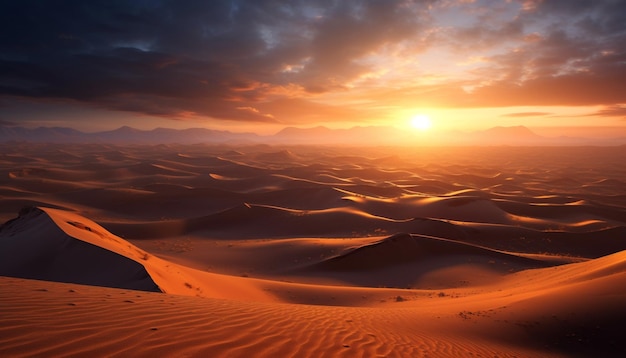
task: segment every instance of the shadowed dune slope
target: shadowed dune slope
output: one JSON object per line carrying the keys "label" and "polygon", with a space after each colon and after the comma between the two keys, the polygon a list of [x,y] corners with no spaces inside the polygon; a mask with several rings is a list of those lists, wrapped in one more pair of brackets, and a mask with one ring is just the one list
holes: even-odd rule
{"label": "shadowed dune slope", "polygon": [[532,268],[546,266],[543,262],[472,245],[439,238],[423,236],[424,235],[397,234],[374,243],[356,248],[351,251],[329,259],[315,265],[316,268],[341,271],[368,270],[402,264],[431,260],[444,261],[456,257],[463,258],[472,257],[475,263],[486,265],[497,261],[503,263],[516,264],[524,268]]}
{"label": "shadowed dune slope", "polygon": [[[41,209],[30,207],[22,210],[18,217],[0,227],[0,275],[103,286],[160,292],[159,288],[142,265],[130,256],[123,255],[88,241],[78,239],[67,234]],[[69,222],[70,225],[82,225],[76,222]],[[86,230],[92,230],[82,226]]]}
{"label": "shadowed dune slope", "polygon": [[21,211],[19,217],[7,223],[0,228],[0,275],[101,286],[124,288],[204,297],[235,298],[247,297],[262,300],[268,300],[272,297],[242,278],[217,275],[174,264],[161,259],[112,234],[94,222],[74,213],[48,208],[28,208]]}
{"label": "shadowed dune slope", "polygon": [[422,235],[397,234],[378,241],[349,249],[340,254],[291,271],[292,275],[332,279],[359,286],[380,287],[416,288],[427,289],[460,287],[471,285],[482,285],[497,282],[507,275],[522,270],[551,266],[557,263],[529,258],[455,241]]}

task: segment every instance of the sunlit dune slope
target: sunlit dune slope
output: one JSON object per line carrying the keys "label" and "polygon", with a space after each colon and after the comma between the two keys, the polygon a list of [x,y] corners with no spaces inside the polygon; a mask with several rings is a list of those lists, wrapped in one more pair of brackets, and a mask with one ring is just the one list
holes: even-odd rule
{"label": "sunlit dune slope", "polygon": [[162,260],[110,233],[95,222],[74,213],[47,208],[27,208],[21,212],[19,217],[2,226],[0,230],[0,275],[113,287],[206,297],[241,297],[267,299],[271,296],[250,284],[240,284],[241,278],[221,276],[181,266]]}
{"label": "sunlit dune slope", "polygon": [[67,228],[71,227],[80,229],[79,235],[70,236],[44,211],[34,207],[22,209],[18,217],[0,227],[0,274],[3,275],[54,281],[68,282],[160,292],[158,287],[141,263],[150,255],[133,246],[106,236],[105,231],[99,232],[94,225],[85,226],[83,217],[80,221],[72,220],[71,214],[64,213],[66,220],[62,223]]}

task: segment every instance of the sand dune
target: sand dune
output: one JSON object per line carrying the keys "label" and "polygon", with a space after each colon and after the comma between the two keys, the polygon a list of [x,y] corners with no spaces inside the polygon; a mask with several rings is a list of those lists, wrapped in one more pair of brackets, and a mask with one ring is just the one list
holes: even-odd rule
{"label": "sand dune", "polygon": [[[0,279],[3,289],[0,294],[3,319],[0,329],[3,335],[2,353],[12,355],[92,354],[96,350],[101,354],[187,354],[198,356],[209,354],[235,356],[280,354],[309,356],[328,355],[362,355],[411,356],[420,355],[551,356],[588,355],[617,356],[624,353],[620,330],[626,312],[621,304],[626,295],[623,289],[626,278],[623,272],[624,257],[622,252],[616,257],[563,267],[522,272],[496,286],[426,293],[403,290],[404,296],[391,296],[397,293],[384,288],[358,292],[367,298],[352,301],[352,307],[335,307],[280,303],[266,303],[255,300],[221,300],[64,284],[4,278]],[[391,297],[376,308],[363,308],[370,294],[379,295],[381,290]],[[308,287],[303,291],[310,296],[330,293],[339,296],[330,286]],[[302,294],[298,285],[290,284],[291,294]],[[70,339],[62,339],[69,331],[73,332]],[[582,274],[590,269],[595,271],[594,275]]]}
{"label": "sand dune", "polygon": [[622,323],[626,317],[626,197],[622,148],[579,147],[563,148],[361,148],[179,145],[131,146],[17,143],[0,145],[0,219],[5,223],[0,230],[0,356],[116,355],[121,356],[485,356],[513,357],[624,356],[626,347],[621,338]]}
{"label": "sand dune", "polygon": [[113,287],[205,297],[234,298],[243,296],[261,298],[268,297],[262,291],[250,285],[232,284],[230,278],[225,279],[217,275],[180,266],[160,259],[114,235],[92,221],[75,214],[48,208],[27,208],[21,212],[19,217],[3,226],[0,232],[0,242],[2,246],[2,253],[0,257],[0,275],[101,286]]}
{"label": "sand dune", "polygon": [[343,253],[294,270],[294,274],[299,276],[323,278],[358,286],[410,288],[417,289],[440,289],[492,283],[513,272],[532,268],[545,267],[555,263],[497,251],[451,240],[421,235],[397,234],[386,238],[350,249]]}
{"label": "sand dune", "polygon": [[[476,355],[527,356],[538,354],[538,350],[474,338],[465,338],[458,332],[450,332],[445,325],[468,325],[462,319],[443,315],[426,329],[415,314],[404,315],[405,310],[332,307],[259,303],[195,298],[80,286],[2,279],[3,290],[0,294],[3,323],[0,329],[4,341],[0,353],[15,356],[32,354],[50,356],[63,354],[88,355],[97,351],[101,355],[114,355],[229,356],[234,357],[257,356],[397,356],[441,355],[450,356]],[[8,329],[6,323],[15,324],[22,321],[18,329]],[[29,323],[28,318],[38,318],[39,324]]]}
{"label": "sand dune", "polygon": [[[0,275],[64,282],[68,282],[160,292],[157,285],[137,259],[137,253],[147,258],[148,254],[133,247],[138,253],[132,252],[132,248],[122,247],[118,241],[114,246],[102,239],[97,246],[90,236],[104,234],[77,221],[65,221],[64,225],[74,226],[87,232],[76,235],[84,240],[72,238],[42,210],[35,208],[27,208],[20,212],[20,216],[2,226],[0,233]],[[115,251],[124,251],[123,255]]]}

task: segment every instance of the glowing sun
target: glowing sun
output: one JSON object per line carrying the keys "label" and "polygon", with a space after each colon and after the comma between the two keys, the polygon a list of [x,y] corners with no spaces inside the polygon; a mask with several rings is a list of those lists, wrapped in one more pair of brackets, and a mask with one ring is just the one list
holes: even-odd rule
{"label": "glowing sun", "polygon": [[410,123],[413,128],[423,131],[430,129],[432,125],[431,119],[426,115],[422,114],[420,114],[411,118]]}

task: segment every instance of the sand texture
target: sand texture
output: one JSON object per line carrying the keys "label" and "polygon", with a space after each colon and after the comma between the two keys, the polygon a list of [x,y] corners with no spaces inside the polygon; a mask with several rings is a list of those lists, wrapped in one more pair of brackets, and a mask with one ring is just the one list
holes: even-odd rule
{"label": "sand texture", "polygon": [[292,357],[617,357],[626,355],[623,327],[626,316],[626,147],[556,147],[388,148],[174,145],[36,144],[0,144],[0,222],[7,222],[0,227],[0,357],[108,356]]}

